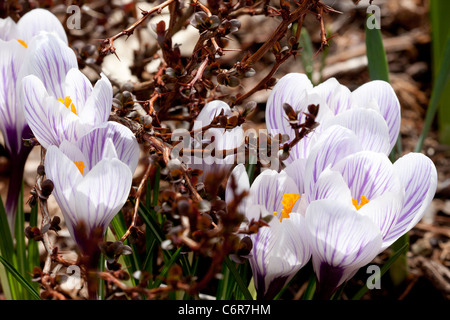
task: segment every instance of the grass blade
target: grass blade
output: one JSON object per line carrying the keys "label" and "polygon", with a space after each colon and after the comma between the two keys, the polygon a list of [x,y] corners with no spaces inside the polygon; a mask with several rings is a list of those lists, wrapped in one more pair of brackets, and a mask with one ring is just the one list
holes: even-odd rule
{"label": "grass blade", "polygon": [[[445,90],[444,90],[448,84],[450,76],[450,35],[447,40],[444,54],[440,70],[433,88],[431,97],[427,111],[426,115],[423,129],[415,149],[415,152],[420,152],[422,149],[424,141],[428,133],[434,119],[436,112],[438,108],[438,104]],[[449,131],[450,134],[450,128]]]}
{"label": "grass blade", "polygon": [[[373,280],[378,281],[390,268],[394,262],[406,252],[409,247],[409,243],[405,243],[399,250],[395,252],[383,266],[380,271],[380,273],[379,278]],[[352,298],[352,300],[360,300],[369,289],[368,288],[367,284],[361,288]]]}
{"label": "grass blade", "polygon": [[231,274],[233,277],[244,296],[245,300],[253,300],[253,298],[249,291],[247,286],[238,271],[234,263],[227,257],[225,259],[225,263],[229,270],[230,270]]}
{"label": "grass blade", "polygon": [[8,272],[10,272],[22,287],[30,293],[31,297],[37,300],[40,300],[40,297],[38,293],[33,287],[7,260],[2,256],[0,256],[0,261],[4,266]]}

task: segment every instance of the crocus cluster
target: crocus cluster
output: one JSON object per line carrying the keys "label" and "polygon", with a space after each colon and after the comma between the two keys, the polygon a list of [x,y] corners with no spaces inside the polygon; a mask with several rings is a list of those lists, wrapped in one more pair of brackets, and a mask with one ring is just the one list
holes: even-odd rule
{"label": "crocus cluster", "polygon": [[[388,158],[398,136],[400,125],[400,105],[391,85],[382,81],[372,81],[351,92],[334,78],[314,87],[304,74],[288,74],[279,81],[272,91],[267,104],[266,123],[271,134],[282,133],[294,137],[293,132],[283,109],[283,104],[287,103],[298,112],[300,123],[309,104],[320,105],[317,120],[320,124],[318,128],[295,146],[281,171],[267,170],[260,174],[250,187],[244,165],[238,165],[232,172],[235,181],[239,181],[241,190],[247,189],[249,195],[240,207],[249,221],[269,215],[275,215],[267,227],[252,235],[253,249],[249,258],[255,280],[258,297],[270,299],[311,259],[322,297],[329,298],[338,287],[355,275],[358,269],[366,265],[419,222],[435,194],[437,183],[437,171],[432,161],[421,153],[408,153],[393,163]],[[232,201],[231,190],[227,188],[227,201]]]}
{"label": "crocus cluster", "polygon": [[[77,240],[76,229],[82,223],[88,235],[92,230],[99,228],[105,231],[110,222],[122,207],[127,199],[131,187],[132,177],[137,165],[139,154],[139,147],[133,133],[123,125],[108,120],[111,109],[113,92],[111,84],[104,74],[93,86],[88,78],[79,70],[75,54],[69,46],[63,27],[57,18],[47,10],[35,9],[23,16],[16,25],[10,18],[1,21],[0,28],[3,39],[0,48],[2,74],[0,105],[1,127],[5,140],[5,144],[12,157],[21,157],[23,153],[22,139],[33,136],[46,151],[45,162],[45,174],[54,184],[53,194],[63,214],[67,226],[73,237]],[[14,209],[11,214],[13,220]]]}

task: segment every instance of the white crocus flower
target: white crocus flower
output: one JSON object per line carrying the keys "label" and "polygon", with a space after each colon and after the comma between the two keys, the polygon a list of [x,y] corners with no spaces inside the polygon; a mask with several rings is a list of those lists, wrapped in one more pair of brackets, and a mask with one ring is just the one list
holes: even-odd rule
{"label": "white crocus flower", "polygon": [[76,142],[63,141],[59,146],[52,145],[47,150],[45,161],[45,171],[47,176],[54,184],[53,194],[62,212],[69,231],[73,237],[77,240],[76,228],[82,223],[87,227],[87,234],[96,228],[102,228],[104,232],[111,221],[127,200],[131,186],[133,174],[138,162],[139,152],[139,146],[132,132],[127,128],[117,123],[110,122],[95,128]]}
{"label": "white crocus flower", "polygon": [[[26,76],[23,80],[24,99],[26,119],[35,137],[43,147],[47,148],[51,145],[60,145],[63,140],[74,142],[93,128],[107,121],[111,110],[112,100],[112,87],[110,82],[103,74],[93,87],[88,78],[75,65],[67,70],[66,59],[53,56],[58,50],[51,47],[60,47],[60,44],[54,42],[50,35],[41,35],[32,41],[36,41],[35,51],[30,58],[36,60],[28,64],[31,75]],[[50,72],[42,72],[42,70],[50,70]]]}
{"label": "white crocus flower", "polygon": [[[329,295],[340,285],[352,277],[360,267],[370,262],[373,258],[416,225],[423,216],[435,193],[437,184],[437,174],[435,166],[431,160],[422,154],[410,153],[400,158],[393,165],[385,154],[362,150],[355,133],[347,129],[337,126],[323,132],[311,152],[303,168],[304,193],[301,198],[299,211],[305,215],[314,268],[323,292],[325,296]],[[294,164],[288,170],[295,171]]]}
{"label": "white crocus flower", "polygon": [[[292,141],[295,136],[283,108],[283,103],[288,103],[299,115],[299,122],[303,123],[309,104],[319,105],[319,112],[316,120],[320,125],[292,148],[289,158],[284,162],[288,164],[297,159],[306,159],[313,145],[314,134],[321,132],[334,125],[340,125],[354,131],[358,138],[363,143],[364,149],[389,154],[397,139],[400,127],[400,105],[395,93],[389,83],[382,81],[370,81],[352,92],[346,87],[341,85],[334,77],[314,87],[306,75],[297,73],[290,73],[281,78],[272,91],[267,102],[266,113],[266,122],[269,132],[274,135],[279,133],[288,135]],[[368,136],[373,137],[372,132],[377,132],[376,139],[369,140]]]}
{"label": "white crocus flower", "polygon": [[[243,210],[248,221],[260,219],[265,216],[275,215],[269,223],[269,227],[263,227],[259,229],[258,233],[250,235],[253,245],[249,259],[253,274],[255,286],[257,291],[258,299],[272,299],[310,259],[310,252],[306,238],[305,220],[302,214],[296,212],[298,201],[303,190],[301,186],[297,186],[294,181],[285,172],[279,173],[273,170],[267,170],[258,176],[250,188],[247,174],[243,165],[239,163],[231,173],[238,186],[237,194],[247,189],[249,194],[240,205],[238,210]],[[234,199],[230,179],[226,191],[226,200],[229,204]]]}
{"label": "white crocus flower", "polygon": [[[0,19],[0,130],[3,136],[5,147],[9,154],[11,166],[7,200],[5,206],[11,230],[13,231],[18,198],[23,178],[24,164],[32,147],[24,146],[23,139],[28,139],[32,137],[30,129],[26,121],[23,103],[22,88],[22,80],[29,70],[27,64],[31,61],[27,58],[30,51],[34,51],[32,40],[41,33],[52,32],[56,42],[67,48],[67,38],[64,29],[58,19],[49,11],[42,9],[34,9],[27,13],[16,23],[10,18]],[[74,63],[76,67],[76,57],[71,51]],[[70,66],[71,62],[67,61],[66,66]]]}

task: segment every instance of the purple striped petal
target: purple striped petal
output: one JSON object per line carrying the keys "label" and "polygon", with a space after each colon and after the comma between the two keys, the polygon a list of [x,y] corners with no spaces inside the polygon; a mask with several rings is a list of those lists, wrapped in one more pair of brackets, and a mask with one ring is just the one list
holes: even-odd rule
{"label": "purple striped petal", "polygon": [[75,142],[88,131],[88,127],[80,123],[80,118],[71,111],[61,102],[57,100],[53,97],[48,97],[44,100],[47,107],[47,118],[49,123],[49,127],[48,129],[55,138],[58,146],[62,141],[67,140],[71,142]]}
{"label": "purple striped petal", "polygon": [[104,159],[91,169],[91,171],[76,185],[76,211],[77,215],[76,219],[78,223],[83,221],[88,225],[89,231],[97,227],[103,227],[104,232],[111,221],[123,206],[127,199],[130,191],[132,180],[132,173],[127,165],[117,159]]}
{"label": "purple striped petal", "polygon": [[112,86],[108,78],[102,73],[101,79],[97,81],[89,96],[86,101],[84,108],[80,112],[80,117],[84,123],[88,123],[92,126],[96,126],[108,121],[109,116],[111,112],[112,102],[113,95]]}
{"label": "purple striped petal", "polygon": [[311,203],[308,207],[306,214],[307,238],[311,249],[313,265],[320,285],[325,287],[328,291],[333,291],[345,281],[346,281],[360,268],[373,260],[380,250],[382,241],[378,227],[368,218],[357,213],[355,208],[350,204],[343,203],[335,200],[319,200]]}
{"label": "purple striped petal", "polygon": [[368,217],[379,227],[381,234],[383,238],[383,244],[382,251],[386,248],[384,245],[384,239],[387,237],[394,226],[401,212],[403,206],[404,196],[403,189],[399,192],[387,192],[380,196],[370,201],[361,208],[359,209],[358,214],[364,215]]}
{"label": "purple striped petal", "polygon": [[386,155],[369,151],[362,151],[348,156],[337,163],[332,169],[340,172],[347,184],[351,192],[352,198],[359,200],[361,196],[365,196],[370,201],[382,195],[387,192],[393,192],[398,193],[402,188],[394,168],[392,164]]}
{"label": "purple striped petal", "polygon": [[274,170],[268,169],[261,173],[254,181],[250,189],[251,203],[261,205],[270,213],[277,212],[278,218],[283,208],[281,202],[285,193],[291,193],[300,194],[299,189],[293,180],[284,172],[279,173]]}
{"label": "purple striped petal", "polygon": [[283,107],[283,103],[288,103],[294,110],[303,112],[307,106],[302,102],[304,101],[308,91],[313,88],[312,84],[305,74],[291,73],[282,77],[277,83],[273,89],[267,101],[265,119],[266,117],[266,124],[269,131],[272,135],[279,133],[287,134],[291,137],[293,137],[293,132],[288,123]]}
{"label": "purple striped petal", "polygon": [[325,168],[333,165],[348,155],[360,151],[361,147],[355,134],[350,130],[340,126],[331,126],[319,135],[311,151],[306,163],[305,180],[305,192],[310,195],[313,191],[314,185]]}
{"label": "purple striped petal", "polygon": [[312,189],[309,195],[309,201],[319,200],[324,199],[332,199],[351,204],[352,200],[351,194],[347,184],[340,173],[326,168],[320,175],[316,183]]}
{"label": "purple striped petal", "polygon": [[367,83],[361,86],[353,92],[351,97],[352,103],[360,107],[367,107],[373,100],[377,103],[380,113],[386,121],[389,131],[391,150],[396,142],[399,134],[401,118],[400,112],[400,105],[397,97],[393,89],[389,83],[380,80],[376,80]]}
{"label": "purple striped petal", "polygon": [[335,78],[331,78],[320,84],[314,88],[326,101],[331,111],[336,115],[350,109],[351,107],[351,93],[349,89],[345,86],[341,85]]}
{"label": "purple striped petal", "polygon": [[387,247],[417,224],[423,216],[427,208],[431,202],[435,194],[437,186],[437,173],[435,165],[429,158],[422,154],[418,153],[410,153],[395,161],[394,167],[403,187],[405,191],[405,196],[404,205],[396,224],[385,239],[384,247]]}
{"label": "purple striped petal", "polygon": [[80,139],[77,143],[78,146],[88,160],[87,167],[92,168],[103,159],[105,145],[106,139],[111,139],[113,143],[119,159],[129,166],[130,170],[134,173],[138,163],[140,150],[136,138],[129,128],[115,122],[107,122],[91,130]]}
{"label": "purple striped petal", "polygon": [[[269,224],[269,227],[264,227],[259,230],[257,234],[252,235],[253,249],[251,253],[250,262],[255,280],[255,284],[258,294],[258,298],[263,298],[268,299],[273,298],[276,293],[309,261],[310,255],[310,250],[304,238],[305,232],[305,221],[302,215],[295,213],[291,213],[291,218],[287,218],[280,222],[279,219],[272,219]],[[260,208],[263,216],[269,214],[265,208]]]}
{"label": "purple striped petal", "polygon": [[38,35],[42,31],[55,33],[67,46],[68,40],[65,32],[63,27],[61,23],[56,16],[47,10],[38,8],[30,11],[20,18],[17,25],[21,39],[27,43],[29,43],[34,36]]}
{"label": "purple striped petal", "polygon": [[353,131],[359,139],[363,150],[369,150],[383,153],[387,155],[389,154],[391,150],[389,132],[387,125],[384,119],[377,111],[368,109],[357,108],[355,109],[349,110],[337,115],[325,122],[323,129],[324,129],[332,125],[340,125]]}
{"label": "purple striped petal", "polygon": [[304,181],[306,165],[306,159],[300,158],[298,158],[288,165],[286,167],[284,170],[288,176],[292,178],[297,186],[299,191],[299,194],[303,194],[305,192]]}
{"label": "purple striped petal", "polygon": [[57,145],[59,142],[55,136],[53,136],[48,118],[47,119],[48,105],[45,103],[48,96],[47,92],[42,82],[35,75],[31,75],[24,78],[23,80],[24,100],[25,114],[27,122],[35,137],[43,147],[47,149],[51,145]]}
{"label": "purple striped petal", "polygon": [[92,85],[88,78],[77,68],[73,68],[68,71],[65,78],[64,97],[69,96],[72,100],[72,102],[77,110],[77,114],[81,115],[87,100],[91,94],[93,89]]}
{"label": "purple striped petal", "polygon": [[59,150],[58,147],[53,145],[48,147],[45,159],[45,170],[47,178],[53,182],[54,186],[53,194],[63,214],[67,226],[73,237],[73,227],[75,226],[77,219],[77,212],[75,206],[76,198],[76,186],[83,178],[80,172],[72,160],[70,159]]}
{"label": "purple striped petal", "polygon": [[4,137],[6,148],[11,152],[16,154],[20,151],[22,144],[22,132],[26,126],[26,124],[21,96],[22,92],[20,87],[21,83],[21,79],[19,75],[20,68],[22,64],[26,49],[16,41],[6,41],[0,40],[0,129]]}
{"label": "purple striped petal", "polygon": [[71,68],[78,68],[76,56],[71,48],[54,34],[50,33],[43,33],[33,38],[33,39],[29,45],[25,59],[26,63],[24,70],[25,75],[28,74],[34,74],[42,81],[49,94],[57,98],[64,98],[64,85],[66,75]]}

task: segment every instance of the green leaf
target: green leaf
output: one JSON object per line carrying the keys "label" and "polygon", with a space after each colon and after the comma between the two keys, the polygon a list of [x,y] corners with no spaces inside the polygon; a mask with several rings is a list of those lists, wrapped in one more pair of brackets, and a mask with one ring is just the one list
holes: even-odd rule
{"label": "green leaf", "polygon": [[2,256],[0,256],[0,262],[5,266],[6,270],[10,272],[22,287],[30,293],[31,297],[37,300],[40,300],[40,297],[38,293],[33,287],[7,260]]}
{"label": "green leaf", "polygon": [[[428,133],[434,119],[436,112],[438,108],[438,104],[449,82],[450,74],[450,36],[449,36],[446,43],[444,55],[442,61],[442,63],[433,88],[431,97],[427,111],[424,126],[415,149],[415,152],[420,152],[422,149],[424,141]],[[450,143],[450,123],[448,124],[449,128],[449,141]],[[450,109],[446,112],[450,112]]]}
{"label": "green leaf", "polygon": [[[409,247],[409,243],[405,243],[400,249],[393,254],[390,258],[383,266],[380,271],[380,273],[379,278],[375,278],[374,280],[376,281],[380,279],[390,268],[395,261],[406,252]],[[361,288],[352,298],[352,300],[360,300],[369,289],[368,290],[367,282],[366,285]]]}
{"label": "green leaf", "polygon": [[236,267],[236,264],[231,261],[227,256],[224,261],[228,269],[229,269],[237,284],[244,296],[245,300],[253,300],[253,298],[251,294],[248,289],[248,286],[244,281],[238,271]]}
{"label": "green leaf", "polygon": [[316,290],[316,286],[317,282],[314,272],[310,276],[306,290],[302,297],[302,300],[312,300],[314,296]]}
{"label": "green leaf", "polygon": [[158,287],[160,286],[162,282],[164,277],[165,277],[172,266],[178,259],[180,255],[182,247],[181,247],[176,250],[176,251],[171,257],[169,261],[164,265],[164,267],[161,272],[157,279],[154,282],[152,286],[154,288]]}
{"label": "green leaf", "polygon": [[[368,65],[370,77],[371,80],[383,80],[389,83],[389,72],[387,60],[380,29],[375,28],[369,29],[366,24],[365,32],[366,38],[366,53],[368,61]],[[369,18],[372,15],[368,15]]]}
{"label": "green leaf", "polygon": [[[15,230],[16,244],[16,248],[17,268],[19,273],[27,280],[31,280],[31,278],[27,272],[27,261],[26,255],[27,253],[25,241],[25,236],[24,232],[25,228],[25,220],[23,202],[23,185],[19,195],[19,198],[16,215]],[[22,299],[25,300],[28,298],[28,294],[26,292],[22,292]]]}

